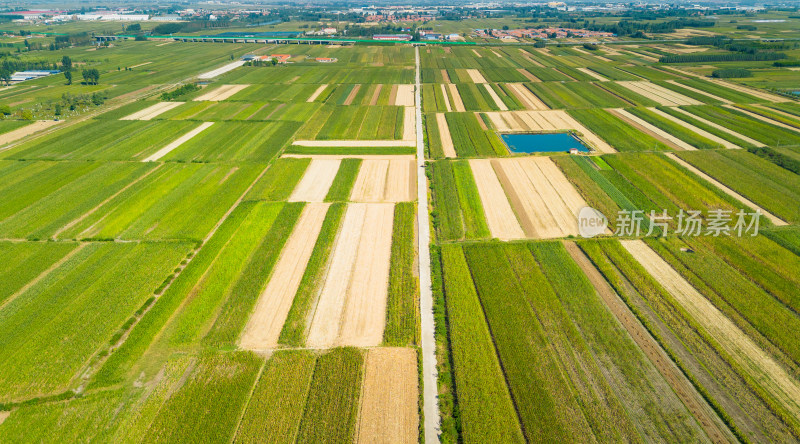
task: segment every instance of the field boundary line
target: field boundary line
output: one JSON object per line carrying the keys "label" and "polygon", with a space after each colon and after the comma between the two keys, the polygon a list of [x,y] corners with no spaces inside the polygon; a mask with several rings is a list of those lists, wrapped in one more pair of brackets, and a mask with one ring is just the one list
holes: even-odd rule
{"label": "field boundary line", "polygon": [[78,246],[38,275],[33,279],[27,283],[8,298],[0,305],[0,312],[8,305],[55,270],[59,268],[70,259],[83,249],[89,243],[79,243]]}
{"label": "field boundary line", "polygon": [[680,158],[673,153],[664,153],[665,156],[674,161],[681,166],[715,186],[728,195],[742,203],[749,206],[754,209],[759,211],[776,226],[783,226],[788,225],[788,223],[768,211],[757,205],[753,202],[730,188],[726,186],[698,168],[686,161]]}

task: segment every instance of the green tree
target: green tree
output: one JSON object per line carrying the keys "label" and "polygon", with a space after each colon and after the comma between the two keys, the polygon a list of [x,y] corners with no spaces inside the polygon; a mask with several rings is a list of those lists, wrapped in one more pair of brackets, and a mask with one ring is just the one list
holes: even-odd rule
{"label": "green tree", "polygon": [[61,62],[62,70],[67,71],[68,71],[72,69],[72,62],[70,57],[66,55],[64,55]]}
{"label": "green tree", "polygon": [[99,82],[100,74],[98,70],[94,68],[90,69],[84,69],[82,73],[85,82],[89,84],[95,84],[95,85]]}
{"label": "green tree", "polygon": [[64,75],[67,81],[67,85],[71,85],[72,83],[72,72],[70,71],[64,71]]}

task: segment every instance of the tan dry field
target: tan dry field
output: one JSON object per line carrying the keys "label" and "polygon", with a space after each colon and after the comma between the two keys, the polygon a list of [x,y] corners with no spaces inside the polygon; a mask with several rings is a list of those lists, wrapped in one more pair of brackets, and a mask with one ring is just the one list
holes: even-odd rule
{"label": "tan dry field", "polygon": [[606,109],[611,113],[642,131],[651,135],[672,147],[679,150],[685,150],[692,151],[697,149],[695,147],[661,129],[638,117],[629,113],[623,109],[618,108],[616,109]]}
{"label": "tan dry field", "polygon": [[450,98],[447,91],[449,89],[444,85],[446,84],[440,84],[441,89],[443,96],[446,109],[447,112],[451,112],[452,108],[450,102]]}
{"label": "tan dry field", "polygon": [[492,49],[489,50],[497,57],[499,58],[503,58],[505,57],[501,54]]}
{"label": "tan dry field", "polygon": [[675,80],[666,80],[666,82],[694,92],[700,94],[701,94],[724,103],[728,104],[733,103],[728,100],[712,94],[700,89],[688,86],[680,83]]}
{"label": "tan dry field", "polygon": [[343,105],[351,105],[354,99],[359,91],[361,87],[361,85],[360,84],[356,84],[351,90],[343,103]]}
{"label": "tan dry field", "polygon": [[437,113],[436,117],[442,148],[445,157],[450,157],[454,158],[458,156],[457,155],[455,150],[447,121],[444,113]]}
{"label": "tan dry field", "polygon": [[369,105],[373,106],[376,105],[380,96],[383,86],[382,84],[378,84],[375,88],[371,97]]}
{"label": "tan dry field", "polygon": [[764,390],[772,395],[778,404],[785,408],[790,415],[800,418],[800,383],[791,376],[768,354],[702,295],[642,240],[621,240],[621,244],[645,269],[706,331]]}
{"label": "tan dry field", "polygon": [[394,204],[368,204],[364,224],[344,309],[338,343],[342,345],[364,347],[379,346],[382,342],[385,325],[392,237],[394,208]]}
{"label": "tan dry field", "polygon": [[415,131],[416,115],[414,105],[404,107],[403,134],[402,140],[412,143],[414,145],[416,145],[416,135]]}
{"label": "tan dry field", "polygon": [[161,102],[122,118],[119,120],[150,120],[159,115],[185,103],[186,102]]}
{"label": "tan dry field", "polygon": [[547,110],[550,108],[543,102],[531,91],[522,83],[508,83],[507,85],[517,98],[527,109],[540,111],[541,110]]}
{"label": "tan dry field", "polygon": [[465,108],[459,92],[455,84],[450,83],[446,85],[448,86],[451,99],[452,99],[454,111],[459,112],[464,112]]}
{"label": "tan dry field", "polygon": [[314,102],[320,95],[328,86],[328,84],[321,84],[315,91],[306,101],[307,102]]}
{"label": "tan dry field", "polygon": [[604,153],[613,153],[617,151],[598,136],[594,134],[563,110],[545,110],[541,111],[524,111],[490,112],[485,113],[490,119],[497,131],[504,132],[527,131],[542,131],[547,132],[572,130],[576,131],[591,145],[597,150]]}
{"label": "tan dry field", "polygon": [[417,410],[419,391],[417,374],[417,354],[413,348],[389,348],[379,347],[367,351],[359,417],[356,442],[362,444],[409,444],[418,442],[419,415]]}
{"label": "tan dry field", "polygon": [[672,108],[675,110],[689,117],[714,128],[732,135],[742,140],[755,146],[766,146],[761,142],[757,141],[732,130],[724,126],[708,120],[698,116],[680,108]]}
{"label": "tan dry field", "polygon": [[476,49],[472,49],[472,51],[478,58],[482,58],[482,56]]}
{"label": "tan dry field", "polygon": [[502,111],[508,111],[508,108],[493,88],[491,84],[485,82],[483,85],[495,103],[496,106]]}
{"label": "tan dry field", "polygon": [[663,154],[696,175],[707,181],[727,194],[750,208],[761,211],[762,215],[772,222],[775,226],[784,226],[788,223],[784,221],[728,187],[689,163],[672,153],[665,153]]}
{"label": "tan dry field", "polygon": [[245,84],[243,85],[223,85],[198,97],[193,100],[195,101],[221,101],[229,98],[249,86],[250,85]]}
{"label": "tan dry field", "polygon": [[136,65],[130,66],[131,69],[147,65],[152,63],[152,61],[148,61],[148,62],[141,63]]}
{"label": "tan dry field", "polygon": [[470,159],[469,162],[484,210],[489,228],[493,237],[502,240],[524,239],[525,235],[493,168],[490,159]]}
{"label": "tan dry field", "polygon": [[305,206],[301,215],[284,247],[265,288],[261,294],[240,338],[239,344],[241,348],[252,350],[263,350],[276,348],[281,330],[284,324],[314,248],[330,204],[324,203],[310,203]]}
{"label": "tan dry field", "polygon": [[516,158],[493,159],[492,164],[499,179],[507,194],[527,236],[531,238],[543,239],[578,235],[577,214],[586,203],[557,166],[552,161],[549,157],[522,157]]}
{"label": "tan dry field", "polygon": [[669,106],[696,105],[703,103],[647,81],[618,81],[617,83],[629,89],[634,92],[657,102],[662,105]]}
{"label": "tan dry field", "polygon": [[608,79],[596,72],[588,68],[585,68],[581,67],[579,68],[575,68],[578,70],[588,75],[589,75],[595,79],[602,82],[609,81],[609,79]]}
{"label": "tan dry field", "polygon": [[296,186],[288,200],[291,202],[323,202],[338,171],[341,161],[337,159],[323,159],[313,158],[300,181]]}
{"label": "tan dry field", "polygon": [[723,138],[717,136],[680,119],[672,115],[655,108],[649,108],[647,109],[664,118],[682,126],[687,129],[718,144],[727,149],[740,149],[740,147]]}
{"label": "tan dry field", "polygon": [[407,157],[399,157],[388,159],[374,159],[368,158],[363,160],[351,192],[350,200],[354,202],[370,203],[391,202],[404,202],[413,200],[416,192],[416,170],[414,160]]}
{"label": "tan dry field", "polygon": [[395,103],[397,94],[398,86],[399,85],[395,84],[391,86],[388,103],[390,104],[394,104]]}
{"label": "tan dry field", "polygon": [[16,141],[40,131],[44,130],[60,123],[60,121],[46,120],[48,121],[37,121],[28,125],[16,129],[0,135],[0,146],[8,144]]}
{"label": "tan dry field", "polygon": [[410,84],[398,84],[397,87],[395,99],[392,105],[399,106],[414,107],[414,85]]}
{"label": "tan dry field", "polygon": [[486,83],[488,82],[486,80],[478,69],[466,69],[467,73],[473,82],[477,84]]}
{"label": "tan dry field", "polygon": [[449,74],[446,69],[441,69],[441,73],[443,78],[443,82],[446,83],[451,83],[451,81],[449,75]]}
{"label": "tan dry field", "polygon": [[541,82],[541,80],[527,70],[523,68],[518,68],[517,71],[528,79],[529,81],[534,82]]}
{"label": "tan dry field", "polygon": [[[639,321],[634,314],[616,293],[603,276],[574,242],[564,241],[565,248],[575,262],[585,274],[609,310],[617,319],[669,385],[680,400],[697,420],[713,443],[724,443],[735,442],[735,439],[695,388],[656,341]],[[659,383],[651,379],[655,384]]]}
{"label": "tan dry field", "polygon": [[203,122],[197,127],[191,130],[185,134],[150,156],[142,160],[144,162],[149,162],[156,161],[168,154],[181,145],[194,137],[204,130],[211,126],[215,122]]}
{"label": "tan dry field", "polygon": [[726,107],[733,110],[740,112],[758,120],[796,132],[800,132],[800,129],[794,126],[783,123],[762,115],[740,108],[736,107],[732,105],[723,105]]}
{"label": "tan dry field", "polygon": [[385,313],[394,208],[394,204],[374,204],[354,203],[348,205],[331,257],[327,273],[308,329],[307,346],[314,348],[327,348],[339,345],[375,346],[381,343],[385,321]]}

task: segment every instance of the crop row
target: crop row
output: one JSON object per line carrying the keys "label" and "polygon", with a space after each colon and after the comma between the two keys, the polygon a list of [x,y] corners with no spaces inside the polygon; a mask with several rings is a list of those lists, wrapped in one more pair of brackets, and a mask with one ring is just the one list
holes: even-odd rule
{"label": "crop row", "polygon": [[707,174],[781,218],[790,222],[800,222],[800,209],[796,204],[800,198],[800,179],[797,175],[787,171],[767,161],[742,150],[725,150],[709,152],[682,152],[677,154],[682,158]]}
{"label": "crop row", "polygon": [[[456,151],[459,157],[498,156],[504,156],[508,154],[508,150],[498,136],[492,131],[484,130],[478,121],[478,116],[473,113],[446,113],[446,118],[453,143]],[[435,119],[428,119],[427,126],[436,125]]]}
{"label": "crop row", "polygon": [[469,164],[465,161],[438,161],[431,163],[431,178],[434,206],[434,223],[437,230],[437,235],[443,240],[479,239],[486,238],[490,235],[481,203]]}
{"label": "crop row", "polygon": [[415,225],[416,208],[414,203],[410,202],[396,204],[395,210],[392,240],[388,295],[387,302],[386,325],[384,332],[384,344],[395,346],[411,346],[417,343],[418,331],[418,280],[415,273],[414,266],[416,256]]}
{"label": "crop row", "polygon": [[733,109],[707,105],[701,106],[688,106],[683,108],[692,113],[703,118],[732,129],[744,135],[769,145],[800,145],[800,132],[798,132],[777,126],[748,116],[739,111]]}

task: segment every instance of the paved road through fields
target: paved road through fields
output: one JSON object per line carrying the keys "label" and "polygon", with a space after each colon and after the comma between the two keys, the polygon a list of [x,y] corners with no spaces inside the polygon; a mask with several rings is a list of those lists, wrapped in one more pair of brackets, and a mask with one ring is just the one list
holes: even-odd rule
{"label": "paved road through fields", "polygon": [[416,66],[415,83],[415,109],[417,160],[419,169],[417,173],[418,209],[418,236],[421,334],[423,389],[423,407],[425,440],[426,444],[432,444],[439,443],[440,421],[437,393],[437,371],[435,350],[436,350],[434,331],[433,299],[431,287],[431,269],[429,249],[430,235],[429,215],[428,210],[427,177],[424,170],[425,166],[425,156],[422,130],[420,62],[419,47],[415,47],[415,62]]}

